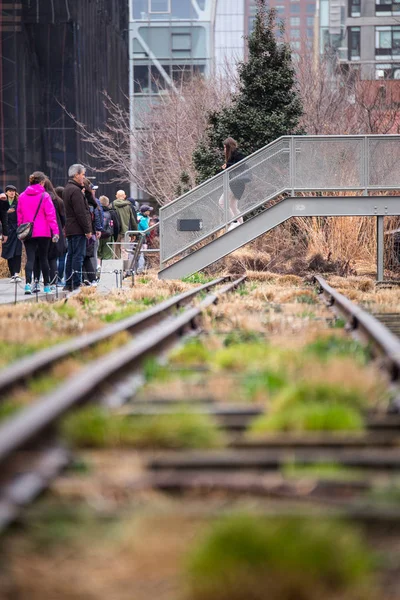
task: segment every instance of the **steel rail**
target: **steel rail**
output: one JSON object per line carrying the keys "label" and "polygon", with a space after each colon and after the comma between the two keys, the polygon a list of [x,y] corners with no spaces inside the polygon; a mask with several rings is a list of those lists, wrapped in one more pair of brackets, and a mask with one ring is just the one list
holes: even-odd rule
{"label": "steel rail", "polygon": [[[237,288],[247,278],[243,276],[206,297],[197,307],[189,307],[181,314],[169,317],[148,328],[122,347],[93,361],[72,378],[66,381],[38,402],[5,421],[0,427],[0,531],[14,519],[18,511],[18,507],[26,505],[44,489],[48,486],[49,481],[57,475],[57,468],[43,472],[37,470],[21,472],[21,466],[18,462],[18,454],[27,449],[41,448],[44,442],[54,433],[54,429],[60,419],[69,411],[88,402],[101,400],[101,393],[110,378],[123,374],[129,369],[138,371],[147,357],[164,351],[182,337],[186,332],[197,328],[197,323],[203,311],[213,304],[217,303],[221,295]],[[58,460],[59,467],[65,466],[64,460]],[[46,451],[42,463],[46,461]]]}
{"label": "steel rail", "polygon": [[314,280],[318,285],[319,292],[324,298],[328,306],[337,314],[343,317],[347,323],[346,327],[358,337],[364,341],[372,343],[374,347],[383,358],[385,367],[388,371],[393,382],[398,382],[400,378],[400,339],[395,335],[382,323],[373,316],[356,305],[343,295],[330,286],[322,276],[315,276]]}
{"label": "steel rail", "polygon": [[7,393],[10,389],[31,377],[38,374],[47,369],[57,362],[76,352],[87,349],[123,331],[127,331],[132,334],[136,333],[150,324],[158,322],[164,315],[175,308],[183,306],[201,292],[206,291],[231,279],[231,275],[214,280],[194,289],[172,297],[145,311],[127,318],[96,331],[67,341],[45,349],[31,356],[26,357],[0,371],[0,402],[5,399]]}

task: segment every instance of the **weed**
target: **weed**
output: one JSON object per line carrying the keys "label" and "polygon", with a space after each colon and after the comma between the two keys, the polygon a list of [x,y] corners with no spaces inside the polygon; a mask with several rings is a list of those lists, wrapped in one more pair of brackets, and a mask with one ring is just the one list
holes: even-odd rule
{"label": "weed", "polygon": [[66,302],[64,302],[64,303],[56,305],[53,306],[54,310],[59,316],[64,317],[65,317],[70,320],[77,318],[77,309],[73,306],[71,305]]}
{"label": "weed", "polygon": [[205,365],[211,360],[211,354],[202,341],[198,339],[191,339],[183,347],[171,353],[168,360],[173,364],[181,364],[186,366]]}
{"label": "weed", "polygon": [[341,329],[345,328],[346,324],[346,321],[342,318],[339,317],[332,320],[330,320],[329,325],[330,328],[335,329]]}
{"label": "weed", "polygon": [[137,304],[133,305],[129,305],[122,309],[105,315],[101,315],[101,320],[108,323],[116,322],[122,320],[131,316],[144,310],[144,306]]}
{"label": "weed", "polygon": [[315,405],[334,404],[340,404],[358,409],[364,407],[367,402],[362,391],[355,388],[342,385],[316,380],[318,381],[300,381],[283,389],[281,393],[277,396],[274,402],[274,410],[276,411],[300,405],[315,404]]}
{"label": "weed", "polygon": [[303,311],[303,312],[299,314],[299,317],[303,319],[308,319],[313,320],[316,318],[316,314],[314,312],[308,311]]}
{"label": "weed", "polygon": [[227,347],[238,344],[258,342],[264,341],[264,334],[258,331],[246,330],[233,330],[227,334],[223,342],[224,346]]}
{"label": "weed", "polygon": [[324,462],[306,465],[297,464],[294,462],[288,462],[281,469],[283,475],[287,478],[291,479],[306,478],[310,478],[322,480],[343,481],[358,481],[364,478],[362,471],[346,467],[336,463],[324,463]]}
{"label": "weed", "polygon": [[171,378],[171,373],[169,369],[165,366],[160,364],[155,357],[150,357],[144,362],[143,371],[144,378],[147,383],[155,381],[161,382],[166,381]]}
{"label": "weed", "polygon": [[209,282],[214,278],[207,276],[200,272],[198,272],[186,277],[182,278],[183,283],[200,284],[205,284]]}
{"label": "weed", "polygon": [[269,398],[275,394],[288,384],[287,374],[283,371],[271,370],[266,371],[259,371],[255,373],[251,373],[244,378],[242,385],[246,396],[253,401],[262,401]]}
{"label": "weed", "polygon": [[295,405],[267,415],[263,415],[254,420],[251,425],[250,434],[257,434],[266,432],[287,431],[362,431],[364,426],[362,416],[355,408],[339,404],[335,404],[329,403],[321,404],[317,402],[310,402],[303,405]]}
{"label": "weed", "polygon": [[66,417],[62,425],[62,431],[67,440],[75,446],[94,447],[126,447],[153,448],[208,448],[221,446],[223,442],[223,436],[212,419],[207,415],[186,411],[180,407],[178,411],[167,414],[142,416],[129,418],[110,414],[100,407],[94,406],[83,409]]}
{"label": "weed", "polygon": [[306,600],[315,600],[339,594],[341,598],[368,597],[368,588],[375,560],[357,530],[339,521],[315,521],[304,519],[279,519],[269,520],[244,514],[229,517],[213,525],[208,533],[189,556],[187,571],[190,594],[190,600],[241,600],[245,599],[260,600],[289,600],[295,598]]}
{"label": "weed", "polygon": [[145,285],[146,283],[147,285],[150,281],[150,279],[145,277],[142,277],[138,279],[138,282]]}
{"label": "weed", "polygon": [[42,395],[46,394],[56,387],[59,383],[59,378],[54,375],[40,375],[29,382],[28,387],[29,392],[35,395]]}
{"label": "weed", "polygon": [[369,347],[361,345],[358,341],[345,337],[340,337],[332,334],[332,335],[321,337],[309,344],[305,346],[304,351],[317,355],[320,360],[328,360],[327,359],[335,356],[344,357],[348,356],[352,358],[361,365],[364,365],[371,360],[371,351]]}
{"label": "weed", "polygon": [[12,400],[5,400],[3,399],[0,404],[0,422],[14,415],[21,407],[19,403],[11,401]]}
{"label": "weed", "polygon": [[297,303],[310,304],[315,304],[316,302],[316,298],[311,295],[306,294],[303,294],[296,296],[296,301]]}

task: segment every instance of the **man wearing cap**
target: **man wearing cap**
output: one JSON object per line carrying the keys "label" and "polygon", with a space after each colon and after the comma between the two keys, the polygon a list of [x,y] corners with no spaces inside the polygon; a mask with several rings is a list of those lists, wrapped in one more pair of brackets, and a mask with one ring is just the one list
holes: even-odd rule
{"label": "man wearing cap", "polygon": [[[123,242],[127,231],[135,231],[138,229],[136,220],[133,213],[130,202],[126,199],[126,195],[123,190],[119,190],[116,195],[116,198],[113,203],[112,206],[116,212],[120,223],[120,232],[118,238],[118,242]],[[121,256],[121,244],[116,247],[116,255],[119,259]],[[123,258],[127,258],[127,253],[123,251]]]}

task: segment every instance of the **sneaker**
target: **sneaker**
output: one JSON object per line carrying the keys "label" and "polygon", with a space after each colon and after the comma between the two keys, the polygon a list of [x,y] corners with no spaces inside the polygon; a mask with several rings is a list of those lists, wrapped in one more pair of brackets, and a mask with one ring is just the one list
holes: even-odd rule
{"label": "sneaker", "polygon": [[20,281],[21,283],[22,279],[19,275],[20,274],[15,274],[12,279],[14,279],[14,281],[19,283]]}
{"label": "sneaker", "polygon": [[49,285],[45,285],[43,291],[45,294],[49,294],[53,293],[51,287]]}
{"label": "sneaker", "polygon": [[10,283],[16,282],[15,281],[16,276],[14,274],[10,279]]}
{"label": "sneaker", "polygon": [[97,281],[94,281],[91,283],[91,287],[97,287],[98,283]]}
{"label": "sneaker", "polygon": [[39,283],[35,283],[33,286],[32,291],[34,293],[40,293],[40,287]]}
{"label": "sneaker", "polygon": [[230,231],[239,226],[240,224],[239,222],[235,221],[234,221],[229,225],[228,230],[229,231]]}
{"label": "sneaker", "polygon": [[25,287],[25,295],[31,295],[32,293],[31,285],[30,284],[26,284]]}
{"label": "sneaker", "polygon": [[83,279],[83,284],[86,286],[91,286],[91,282],[89,280],[85,279],[84,281]]}

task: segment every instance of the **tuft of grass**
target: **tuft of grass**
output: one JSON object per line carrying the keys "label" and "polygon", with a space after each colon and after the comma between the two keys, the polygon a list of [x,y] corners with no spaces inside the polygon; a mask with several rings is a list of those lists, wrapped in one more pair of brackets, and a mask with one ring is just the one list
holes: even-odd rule
{"label": "tuft of grass", "polygon": [[8,400],[2,400],[0,404],[0,422],[12,416],[22,408],[22,406],[17,402],[10,400],[6,399]]}
{"label": "tuft of grass", "polygon": [[248,330],[233,330],[226,335],[223,342],[224,346],[227,347],[234,345],[246,343],[250,343],[265,342],[263,333],[258,331]]}
{"label": "tuft of grass", "polygon": [[91,406],[66,417],[62,424],[62,432],[65,437],[72,445],[80,447],[111,448],[125,447],[178,449],[191,448],[211,448],[223,445],[224,437],[210,416],[188,411],[180,407],[176,411],[168,414],[143,416],[127,418],[126,416],[112,415],[101,407]]}
{"label": "tuft of grass", "polygon": [[171,376],[171,373],[167,366],[162,365],[158,362],[156,358],[150,357],[144,362],[143,371],[144,378],[147,383],[155,381],[163,382],[169,380]]}
{"label": "tuft of grass", "polygon": [[207,276],[200,272],[198,272],[183,278],[180,280],[185,283],[198,284],[204,284],[209,282],[213,280],[213,278],[209,276]]}
{"label": "tuft of grass", "polygon": [[333,329],[344,329],[346,325],[346,323],[345,319],[338,317],[329,322],[329,327]]}
{"label": "tuft of grass", "polygon": [[358,531],[349,525],[338,521],[315,521],[304,519],[279,519],[269,520],[244,514],[229,517],[213,525],[202,541],[192,550],[187,562],[187,576],[190,600],[319,600],[326,597],[357,598],[369,597],[374,564],[374,558]]}
{"label": "tuft of grass", "polygon": [[282,370],[268,370],[266,371],[259,371],[255,373],[251,373],[244,377],[242,384],[246,397],[254,401],[261,401],[271,397],[288,385],[288,375]]}
{"label": "tuft of grass", "polygon": [[297,296],[296,297],[296,301],[297,303],[310,304],[316,304],[316,298],[312,295],[304,293]]}
{"label": "tuft of grass", "polygon": [[74,306],[71,305],[66,302],[61,303],[63,304],[55,304],[53,307],[54,310],[59,316],[64,317],[70,320],[76,319],[78,315],[77,310]]}
{"label": "tuft of grass", "polygon": [[309,402],[306,404],[301,404],[287,407],[280,411],[258,417],[251,423],[249,435],[271,432],[293,431],[291,432],[315,431],[362,431],[364,427],[363,419],[358,410],[352,407],[341,404],[326,403],[321,405],[319,402]]}
{"label": "tuft of grass", "polygon": [[350,357],[363,366],[371,360],[371,353],[370,348],[361,344],[357,341],[346,337],[341,337],[332,334],[332,335],[321,337],[304,347],[304,351],[305,351],[318,356],[320,360],[327,360],[333,357]]}
{"label": "tuft of grass", "polygon": [[323,480],[342,481],[357,481],[361,480],[365,477],[361,471],[356,469],[345,467],[336,463],[323,463],[325,462],[307,465],[296,464],[295,462],[289,462],[283,466],[281,470],[284,476],[289,479],[310,478]]}
{"label": "tuft of grass", "polygon": [[315,405],[334,404],[338,404],[354,408],[359,409],[365,406],[367,402],[362,391],[355,388],[342,385],[316,380],[318,381],[300,381],[283,389],[281,393],[275,399],[273,409],[277,411],[284,409],[289,409],[297,405],[304,405],[311,404]]}
{"label": "tuft of grass", "polygon": [[144,310],[144,305],[136,304],[135,305],[127,306],[126,307],[114,312],[106,314],[101,316],[101,320],[107,323],[111,323],[119,321],[129,317]]}
{"label": "tuft of grass", "polygon": [[173,364],[179,364],[187,366],[206,365],[211,359],[211,353],[200,339],[191,339],[182,347],[171,353],[169,357],[169,362]]}

